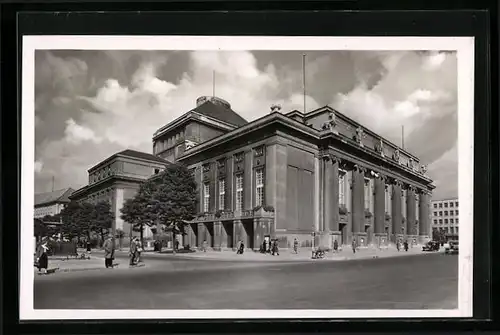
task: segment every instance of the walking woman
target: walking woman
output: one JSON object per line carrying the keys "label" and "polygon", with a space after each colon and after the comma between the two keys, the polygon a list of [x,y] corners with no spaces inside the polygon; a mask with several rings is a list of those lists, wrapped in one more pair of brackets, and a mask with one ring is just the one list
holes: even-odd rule
{"label": "walking woman", "polygon": [[104,243],[103,248],[104,246],[105,256],[105,267],[108,268],[113,268],[114,252],[114,245],[113,236],[110,234],[107,239]]}
{"label": "walking woman", "polygon": [[37,266],[39,273],[45,274],[47,273],[48,263],[48,259],[47,250],[48,252],[47,240],[48,239],[44,238],[39,245],[37,249],[36,255],[37,259]]}

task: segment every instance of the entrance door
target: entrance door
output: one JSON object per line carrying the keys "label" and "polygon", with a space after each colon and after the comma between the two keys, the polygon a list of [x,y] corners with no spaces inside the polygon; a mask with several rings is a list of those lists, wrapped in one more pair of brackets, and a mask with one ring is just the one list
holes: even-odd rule
{"label": "entrance door", "polygon": [[347,243],[347,224],[343,223],[339,223],[339,229],[341,233],[340,238],[340,245],[343,245]]}
{"label": "entrance door", "polygon": [[242,224],[244,229],[245,229],[246,235],[245,247],[248,248],[253,249],[254,247],[254,237],[253,220],[242,220]]}
{"label": "entrance door", "polygon": [[224,229],[226,233],[226,237],[227,241],[226,241],[228,249],[229,248],[233,248],[233,242],[234,226],[232,221],[222,222],[223,226],[223,230]]}

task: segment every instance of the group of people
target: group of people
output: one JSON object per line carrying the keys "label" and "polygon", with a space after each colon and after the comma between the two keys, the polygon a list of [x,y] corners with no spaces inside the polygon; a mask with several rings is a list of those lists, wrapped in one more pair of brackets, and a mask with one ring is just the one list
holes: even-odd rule
{"label": "group of people", "polygon": [[134,266],[140,263],[141,261],[141,254],[143,250],[141,242],[139,238],[135,237],[131,240],[130,245],[129,255],[130,259],[130,266]]}
{"label": "group of people", "polygon": [[[407,252],[409,248],[409,244],[407,240],[406,240],[402,243],[403,245],[403,247],[406,252]],[[398,240],[396,243],[397,252],[398,251],[400,251],[401,245],[401,241]]]}
{"label": "group of people", "polygon": [[270,239],[272,240],[265,239],[262,244],[260,248],[260,252],[265,254],[278,255],[279,257],[279,251],[278,240],[276,239]]}

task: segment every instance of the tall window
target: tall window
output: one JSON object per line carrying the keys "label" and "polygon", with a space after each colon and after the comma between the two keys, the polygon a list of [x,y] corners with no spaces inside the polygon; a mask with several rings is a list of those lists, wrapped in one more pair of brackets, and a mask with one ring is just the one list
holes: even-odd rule
{"label": "tall window", "polygon": [[391,199],[390,198],[390,192],[389,190],[390,186],[388,185],[386,185],[385,190],[385,211],[386,213],[390,213],[390,207],[389,207]]}
{"label": "tall window", "polygon": [[240,174],[236,176],[236,183],[235,181],[236,187],[236,196],[235,211],[242,211],[243,209],[243,176],[244,175]]}
{"label": "tall window", "polygon": [[339,190],[339,204],[340,206],[344,205],[345,206],[346,205],[345,196],[345,188],[346,172],[344,171],[339,171],[339,186],[338,184]]}
{"label": "tall window", "polygon": [[219,179],[219,210],[224,210],[225,208],[225,179]]}
{"label": "tall window", "polygon": [[210,190],[209,183],[204,183],[203,191],[204,203],[203,202],[204,208],[204,212],[209,212],[210,193]]}
{"label": "tall window", "polygon": [[365,179],[364,190],[364,194],[365,210],[370,210],[370,206],[371,202],[370,203],[371,198],[370,193],[370,181],[369,179]]}
{"label": "tall window", "polygon": [[260,206],[264,205],[264,172],[263,168],[259,168],[255,170],[256,190],[256,206]]}

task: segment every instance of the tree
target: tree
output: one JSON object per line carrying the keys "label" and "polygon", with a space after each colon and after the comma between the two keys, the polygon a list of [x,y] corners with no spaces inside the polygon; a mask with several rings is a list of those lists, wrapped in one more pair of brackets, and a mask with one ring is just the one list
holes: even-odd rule
{"label": "tree", "polygon": [[123,239],[125,235],[125,232],[121,229],[116,229],[116,232],[115,237],[118,238],[119,244],[119,248],[121,251]]}
{"label": "tree", "polygon": [[171,232],[172,236],[172,242],[175,242],[174,237],[179,233],[183,234],[185,229],[186,221],[191,220],[195,212],[196,200],[196,183],[191,172],[184,165],[175,164],[167,167],[154,181],[156,184],[152,198],[151,208],[155,216],[157,224],[165,224],[167,231]]}
{"label": "tree", "polygon": [[83,232],[80,220],[81,211],[82,207],[78,202],[72,201],[60,212],[62,223],[61,230],[64,235],[70,239],[77,238],[79,239],[82,236]]}
{"label": "tree", "polygon": [[111,209],[111,205],[106,201],[102,201],[92,206],[91,217],[91,225],[90,229],[95,232],[99,234],[101,238],[101,243],[103,242],[107,233],[111,230],[114,218],[114,216]]}

